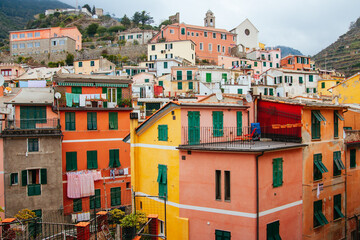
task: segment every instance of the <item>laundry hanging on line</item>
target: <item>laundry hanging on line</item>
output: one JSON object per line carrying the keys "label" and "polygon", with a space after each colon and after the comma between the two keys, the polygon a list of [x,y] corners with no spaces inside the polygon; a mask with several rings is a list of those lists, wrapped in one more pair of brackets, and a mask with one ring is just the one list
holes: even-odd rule
{"label": "laundry hanging on line", "polygon": [[74,172],[70,172],[66,174],[67,176],[67,197],[70,198],[74,199],[79,198],[95,195],[94,182],[95,181],[102,179],[101,172],[102,171],[98,171],[94,170],[96,171],[92,171],[84,172],[86,171]]}

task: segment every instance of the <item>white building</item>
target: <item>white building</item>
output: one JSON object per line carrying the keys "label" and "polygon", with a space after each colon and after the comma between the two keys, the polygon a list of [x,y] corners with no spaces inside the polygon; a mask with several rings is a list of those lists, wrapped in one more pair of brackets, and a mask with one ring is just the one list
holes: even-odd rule
{"label": "white building", "polygon": [[123,32],[119,32],[118,35],[119,40],[124,40],[126,41],[126,45],[131,45],[136,44],[136,43],[141,45],[148,44],[148,43],[153,37],[157,32],[158,31],[150,30],[143,30],[138,28],[134,28]]}
{"label": "white building", "polygon": [[229,31],[236,34],[237,34],[237,44],[239,47],[239,51],[242,52],[246,52],[250,50],[258,49],[258,36],[259,32],[257,28],[248,20],[250,19],[245,19],[244,21],[235,28]]}

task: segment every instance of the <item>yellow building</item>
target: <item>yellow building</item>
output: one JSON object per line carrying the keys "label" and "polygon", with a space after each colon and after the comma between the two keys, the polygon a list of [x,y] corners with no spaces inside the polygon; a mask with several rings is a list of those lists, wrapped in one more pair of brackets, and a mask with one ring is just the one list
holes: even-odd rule
{"label": "yellow building", "polygon": [[359,95],[360,89],[360,72],[348,78],[342,82],[335,86],[329,89],[332,93],[333,98],[335,101],[336,97],[338,99],[339,103],[343,104],[348,103],[355,103],[359,104],[360,102],[360,93]]}
{"label": "yellow building", "polygon": [[196,44],[191,40],[179,40],[181,41],[177,41],[165,42],[148,44],[148,59],[149,61],[153,61],[157,59],[168,59],[175,58],[179,57],[188,60],[191,64],[195,65],[195,46]]}
{"label": "yellow building", "polygon": [[101,57],[97,59],[92,59],[80,60],[74,61],[74,68],[75,74],[88,74],[86,75],[93,74],[97,74],[114,75],[115,71],[115,67],[116,65],[105,58]]}

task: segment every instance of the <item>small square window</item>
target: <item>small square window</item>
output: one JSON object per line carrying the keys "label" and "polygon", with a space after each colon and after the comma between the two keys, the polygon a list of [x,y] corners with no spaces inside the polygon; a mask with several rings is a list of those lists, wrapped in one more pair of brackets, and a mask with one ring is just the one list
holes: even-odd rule
{"label": "small square window", "polygon": [[10,185],[18,185],[18,173],[11,173],[10,176]]}
{"label": "small square window", "polygon": [[37,138],[31,138],[27,139],[28,141],[28,152],[38,152],[39,150],[39,139]]}

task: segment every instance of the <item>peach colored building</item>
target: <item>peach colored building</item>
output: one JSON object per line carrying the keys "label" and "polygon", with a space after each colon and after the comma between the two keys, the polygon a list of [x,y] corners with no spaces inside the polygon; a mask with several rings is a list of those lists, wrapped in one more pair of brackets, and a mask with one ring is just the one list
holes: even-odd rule
{"label": "peach colored building", "polygon": [[308,57],[297,55],[289,55],[283,58],[282,57],[280,64],[282,68],[284,68],[296,70],[311,70],[310,58]]}
{"label": "peach colored building", "polygon": [[7,84],[12,80],[17,78],[25,72],[25,69],[18,64],[14,63],[1,63],[0,66],[0,73],[4,78],[5,82],[7,82]]}
{"label": "peach colored building", "polygon": [[224,29],[220,29],[212,27],[205,27],[192,25],[181,23],[177,23],[169,25],[162,28],[159,33],[156,34],[151,41],[151,43],[155,43],[160,41],[164,41],[168,42],[182,40],[192,40],[196,44],[195,49],[196,57],[201,60],[207,60],[211,62],[217,63],[219,55],[230,56],[231,54],[231,48],[236,47],[236,35]]}

